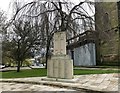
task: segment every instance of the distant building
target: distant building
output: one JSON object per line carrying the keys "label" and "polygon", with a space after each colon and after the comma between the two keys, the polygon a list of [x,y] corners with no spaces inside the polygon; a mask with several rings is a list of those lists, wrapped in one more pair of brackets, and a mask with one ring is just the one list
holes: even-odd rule
{"label": "distant building", "polygon": [[[69,55],[70,55],[73,60],[73,65],[76,66],[95,66],[96,64],[96,51],[94,38],[92,35],[92,39],[91,37],[90,39],[91,35],[87,35],[87,34],[91,34],[95,32],[94,30],[93,32],[94,28],[94,23],[91,23],[93,28],[90,27],[90,22],[86,22],[82,21],[81,23],[81,27],[78,29],[82,32],[76,34],[79,34],[77,35],[71,34],[73,35],[72,38],[68,39],[67,42],[68,43],[67,47],[67,51]],[[84,6],[84,9],[88,12],[90,16],[93,16],[95,12],[94,9],[93,5],[92,7],[92,11],[89,5],[88,7],[86,3]],[[94,17],[93,18],[94,20]]]}

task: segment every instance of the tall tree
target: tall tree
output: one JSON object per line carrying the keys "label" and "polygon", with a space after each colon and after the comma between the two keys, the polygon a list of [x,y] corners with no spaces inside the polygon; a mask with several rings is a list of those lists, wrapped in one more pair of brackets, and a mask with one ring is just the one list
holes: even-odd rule
{"label": "tall tree", "polygon": [[21,71],[20,70],[20,66],[21,67],[23,62],[26,58],[30,57],[30,51],[32,47],[36,44],[36,42],[40,41],[40,26],[39,28],[38,24],[35,23],[35,25],[31,25],[29,21],[17,20],[15,21],[14,22],[12,27],[13,29],[13,33],[14,35],[11,42],[12,42],[14,46],[12,47],[10,53],[11,51],[11,54],[12,58],[16,61],[17,65],[17,72]]}
{"label": "tall tree", "polygon": [[3,12],[0,8],[0,64],[3,64],[6,63],[2,61],[3,57],[3,52],[5,55],[5,51],[2,50],[2,46],[3,46],[2,42],[5,42],[6,33],[7,29],[5,27],[6,23],[6,19],[7,19],[5,14],[4,11]]}
{"label": "tall tree", "polygon": [[41,36],[43,40],[42,39],[43,44],[42,46],[47,48],[46,55],[46,63],[47,65],[48,54],[50,46],[50,43],[52,39],[54,32],[59,31],[66,31],[67,35],[67,38],[71,38],[73,36],[73,32],[75,36],[76,35],[82,32],[83,30],[82,26],[81,28],[82,22],[83,20],[84,22],[84,26],[86,25],[88,29],[92,29],[94,28],[92,23],[94,22],[93,18],[91,17],[87,11],[83,8],[85,4],[93,5],[91,4],[93,3],[84,1],[85,2],[80,2],[77,4],[76,5],[70,2],[64,0],[60,0],[56,2],[52,1],[54,0],[44,1],[36,0],[29,3],[22,5],[17,2],[13,3],[16,5],[16,11],[14,15],[13,20],[21,19],[21,18],[25,20],[31,20],[32,18],[31,24],[34,24],[34,18],[36,18],[39,20],[36,22],[40,23],[41,27]]}

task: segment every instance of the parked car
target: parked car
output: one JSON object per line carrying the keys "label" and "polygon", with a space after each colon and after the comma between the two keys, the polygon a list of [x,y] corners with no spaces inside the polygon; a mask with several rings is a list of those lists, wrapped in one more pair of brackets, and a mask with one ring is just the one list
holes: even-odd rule
{"label": "parked car", "polygon": [[5,67],[5,65],[0,65],[0,69],[6,68]]}

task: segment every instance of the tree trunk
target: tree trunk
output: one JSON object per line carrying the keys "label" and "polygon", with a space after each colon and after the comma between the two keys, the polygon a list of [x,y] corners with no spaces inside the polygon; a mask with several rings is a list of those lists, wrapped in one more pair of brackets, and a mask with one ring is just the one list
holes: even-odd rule
{"label": "tree trunk", "polygon": [[50,45],[50,40],[47,41],[47,42],[46,55],[46,62],[45,60],[46,65],[45,68],[47,69],[48,56],[49,49]]}
{"label": "tree trunk", "polygon": [[20,72],[20,66],[21,64],[20,63],[22,62],[18,61],[17,72]]}
{"label": "tree trunk", "polygon": [[20,62],[20,66],[22,67],[23,63],[23,62],[24,61]]}

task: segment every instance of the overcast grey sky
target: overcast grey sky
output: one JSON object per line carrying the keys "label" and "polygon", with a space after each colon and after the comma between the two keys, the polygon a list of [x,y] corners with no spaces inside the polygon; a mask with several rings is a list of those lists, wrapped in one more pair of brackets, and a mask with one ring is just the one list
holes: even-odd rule
{"label": "overcast grey sky", "polygon": [[[9,3],[13,1],[14,0],[0,0],[0,8],[5,11],[8,12],[9,8]],[[75,2],[79,2],[79,1],[79,0],[68,0],[69,1]],[[31,1],[29,0],[18,0],[22,2],[23,1]],[[83,1],[85,0],[80,0],[80,1]],[[58,0],[56,0],[56,1],[57,1]]]}
{"label": "overcast grey sky", "polygon": [[[8,12],[9,9],[9,3],[14,0],[0,0],[0,8],[5,11]],[[105,2],[106,1],[106,2],[116,2],[116,1],[120,1],[120,0],[100,0],[100,1]],[[79,2],[79,1],[84,1],[84,0],[68,0],[68,1],[72,1],[72,2]],[[31,0],[19,0],[19,1],[31,1]],[[99,1],[99,0],[95,0],[95,1]],[[54,0],[57,1],[57,0]],[[91,1],[94,1],[94,0]],[[18,0],[17,0],[18,1]]]}
{"label": "overcast grey sky", "polygon": [[9,8],[9,4],[11,0],[0,0],[0,8],[3,10],[7,12]]}
{"label": "overcast grey sky", "polygon": [[[0,9],[4,11],[5,11],[6,15],[7,15],[8,19],[10,19],[12,12],[10,5],[11,2],[15,0],[0,0]],[[77,3],[79,3],[79,1],[85,1],[83,0],[68,0],[66,1],[71,1]],[[18,0],[16,1],[25,2],[29,2],[33,0]],[[58,0],[54,0],[56,1]]]}
{"label": "overcast grey sky", "polygon": [[[8,19],[10,19],[12,12],[12,8],[11,10],[12,6],[10,6],[10,3],[15,0],[0,0],[0,10],[1,8],[4,12],[5,10],[6,16],[7,14]],[[76,4],[77,4],[82,1],[86,1],[84,0],[66,0],[69,2],[70,1],[75,3]],[[34,0],[18,0],[16,1],[25,2],[29,2]],[[89,0],[92,1],[94,0]],[[90,11],[89,13],[91,14]],[[58,0],[54,0],[56,1]],[[87,7],[86,8],[87,10]]]}

